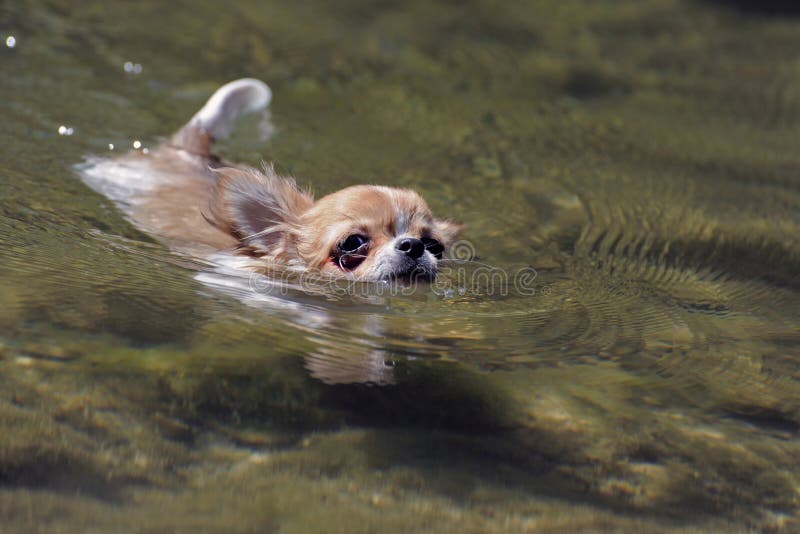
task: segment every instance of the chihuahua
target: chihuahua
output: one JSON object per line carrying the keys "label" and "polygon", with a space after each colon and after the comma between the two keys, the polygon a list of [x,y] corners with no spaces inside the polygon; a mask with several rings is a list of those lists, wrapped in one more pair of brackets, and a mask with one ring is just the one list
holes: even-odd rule
{"label": "chihuahua", "polygon": [[315,200],[311,193],[300,189],[292,178],[278,175],[270,165],[260,170],[224,163],[210,152],[213,142],[226,137],[238,116],[267,108],[272,94],[267,85],[256,79],[240,79],[220,87],[189,122],[167,141],[153,150],[138,150],[114,160],[92,159],[82,166],[81,173],[88,184],[122,205],[136,225],[175,247],[194,251],[228,250],[251,259],[247,266],[255,270],[264,268],[317,273],[321,276],[363,281],[387,281],[434,280],[439,263],[461,229],[461,225],[434,217],[423,198],[413,190],[373,185],[351,186]]}

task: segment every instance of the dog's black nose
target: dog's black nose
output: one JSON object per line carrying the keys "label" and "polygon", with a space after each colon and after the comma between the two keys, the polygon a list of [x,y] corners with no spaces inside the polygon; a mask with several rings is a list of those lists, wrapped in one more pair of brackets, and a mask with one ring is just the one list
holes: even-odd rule
{"label": "dog's black nose", "polygon": [[397,242],[396,247],[397,249],[413,259],[417,259],[421,257],[425,249],[424,245],[421,240],[414,238],[403,238]]}

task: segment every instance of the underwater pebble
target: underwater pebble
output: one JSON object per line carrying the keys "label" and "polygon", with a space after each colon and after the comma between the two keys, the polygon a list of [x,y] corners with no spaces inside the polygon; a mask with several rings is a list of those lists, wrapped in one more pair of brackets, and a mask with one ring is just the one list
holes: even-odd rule
{"label": "underwater pebble", "polygon": [[32,366],[34,362],[33,358],[26,356],[18,356],[15,358],[15,362],[19,365],[20,365],[24,367],[30,367]]}
{"label": "underwater pebble", "polygon": [[5,41],[5,45],[9,48],[15,48],[17,41],[15,37],[16,36],[11,35],[7,37]]}
{"label": "underwater pebble", "polygon": [[66,125],[60,125],[57,131],[59,135],[64,136],[69,136],[73,135],[74,131],[74,128],[65,126]]}
{"label": "underwater pebble", "polygon": [[267,463],[270,459],[270,455],[266,453],[253,453],[247,460],[249,463],[259,465]]}
{"label": "underwater pebble", "polygon": [[76,354],[71,353],[61,346],[45,344],[33,343],[25,346],[24,351],[27,357],[37,360],[46,360],[62,362],[71,360],[77,358]]}
{"label": "underwater pebble", "polygon": [[149,458],[145,455],[139,452],[137,452],[134,456],[133,462],[135,466],[141,468],[145,469],[150,467],[151,463]]}
{"label": "underwater pebble", "polygon": [[142,145],[140,141],[138,140],[134,140],[132,145],[134,149],[140,149]]}
{"label": "underwater pebble", "polygon": [[253,466],[265,465],[271,461],[271,456],[267,453],[254,453],[249,456],[233,464],[230,469],[229,475],[233,477],[240,477],[250,472]]}

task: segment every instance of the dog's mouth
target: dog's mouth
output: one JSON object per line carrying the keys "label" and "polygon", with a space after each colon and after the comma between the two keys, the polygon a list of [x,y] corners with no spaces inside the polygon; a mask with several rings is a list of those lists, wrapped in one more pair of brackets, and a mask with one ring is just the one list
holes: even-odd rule
{"label": "dog's mouth", "polygon": [[436,270],[420,265],[416,265],[409,268],[391,273],[382,279],[391,282],[398,282],[403,284],[428,283],[434,281],[436,277]]}

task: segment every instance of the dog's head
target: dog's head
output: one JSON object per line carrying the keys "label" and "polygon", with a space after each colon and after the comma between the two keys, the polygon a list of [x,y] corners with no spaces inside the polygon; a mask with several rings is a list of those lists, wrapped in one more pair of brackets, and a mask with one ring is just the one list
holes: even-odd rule
{"label": "dog's head", "polygon": [[209,221],[238,238],[243,249],[254,255],[267,257],[290,268],[319,271],[324,274],[364,281],[424,279],[431,280],[436,276],[438,263],[461,229],[461,225],[435,218],[422,197],[412,190],[368,185],[352,186],[330,194],[315,202],[311,194],[299,189],[293,180],[278,176],[268,167],[263,173],[252,169],[225,168],[217,171],[218,178]]}

